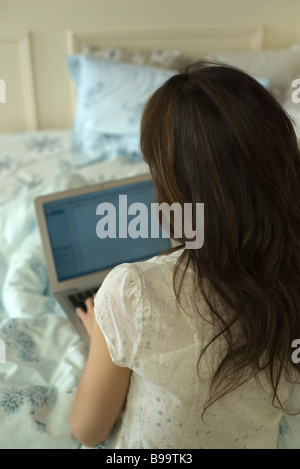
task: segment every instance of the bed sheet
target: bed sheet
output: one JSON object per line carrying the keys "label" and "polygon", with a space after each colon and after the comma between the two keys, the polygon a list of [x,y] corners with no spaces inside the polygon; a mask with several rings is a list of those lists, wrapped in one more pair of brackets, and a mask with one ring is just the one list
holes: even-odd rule
{"label": "bed sheet", "polygon": [[110,160],[103,161],[80,169],[72,170],[70,149],[71,141],[71,131],[32,132],[0,136],[0,303],[0,339],[5,343],[5,357],[0,358],[0,449],[74,449],[83,447],[73,438],[70,430],[69,419],[73,398],[87,358],[87,350],[73,326],[52,295],[49,285],[45,260],[34,208],[34,198],[40,195],[113,179],[125,177],[147,172],[147,167],[144,162],[116,155]]}
{"label": "bed sheet", "polygon": [[[25,194],[31,189],[39,185],[50,178],[54,178],[72,170],[71,137],[71,130],[55,130],[17,133],[0,135],[0,204],[2,205],[8,201]],[[132,156],[113,154],[103,161],[86,166],[75,171],[87,179],[87,183],[91,184],[119,177],[125,177],[147,171],[147,167],[143,161]]]}

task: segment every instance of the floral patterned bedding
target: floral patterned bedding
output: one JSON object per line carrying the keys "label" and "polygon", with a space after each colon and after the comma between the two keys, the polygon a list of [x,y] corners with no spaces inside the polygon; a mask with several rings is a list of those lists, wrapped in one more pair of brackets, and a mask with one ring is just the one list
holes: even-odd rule
{"label": "floral patterned bedding", "polygon": [[[46,180],[68,173],[73,169],[74,157],[71,153],[71,130],[53,130],[51,131],[42,131],[0,135],[0,182],[1,186],[0,201],[1,205],[14,198],[22,195]],[[148,171],[145,163],[133,155],[121,153],[108,155],[98,163],[88,165],[76,170],[76,172],[86,178],[87,183],[91,184],[119,177],[125,177]]]}
{"label": "floral patterned bedding", "polygon": [[36,196],[111,179],[120,178],[146,172],[147,168],[144,162],[129,157],[112,155],[111,159],[78,169],[72,170],[71,141],[71,130],[32,132],[0,136],[0,339],[5,346],[5,356],[0,357],[0,449],[38,448],[43,449],[73,449],[82,447],[72,436],[69,425],[69,418],[74,394],[84,368],[87,351],[82,341],[51,293],[40,236],[35,215],[34,200]]}

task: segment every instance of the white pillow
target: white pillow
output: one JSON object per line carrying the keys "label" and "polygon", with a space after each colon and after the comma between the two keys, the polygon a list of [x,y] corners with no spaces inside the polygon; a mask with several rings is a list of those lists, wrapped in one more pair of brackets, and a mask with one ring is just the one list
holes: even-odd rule
{"label": "white pillow", "polygon": [[156,89],[177,72],[173,70],[108,60],[82,55],[68,56],[68,66],[77,90],[77,104],[75,120],[72,135],[72,141],[73,167],[81,166],[98,160],[111,159],[121,155],[127,155],[141,160],[139,144],[140,123],[143,109],[148,99]]}
{"label": "white pillow", "polygon": [[112,61],[117,61],[157,67],[162,68],[166,68],[174,70],[182,70],[191,62],[190,58],[178,50],[172,50],[156,49],[152,50],[146,49],[132,49],[116,47],[105,48],[96,46],[84,45],[83,48],[82,53],[87,55]]}
{"label": "white pillow", "polygon": [[81,126],[89,125],[94,128],[95,124],[100,132],[113,135],[138,134],[140,127],[140,119],[144,105],[154,91],[176,72],[171,70],[148,66],[113,61],[81,55],[68,57],[68,64],[77,89],[77,104],[76,123],[80,122]]}
{"label": "white pillow", "polygon": [[292,48],[274,50],[268,49],[264,50],[252,51],[247,50],[241,51],[227,51],[209,54],[206,59],[219,61],[236,66],[252,76],[260,78],[265,78],[269,80],[269,87],[270,91],[278,100],[282,101],[284,95],[287,89],[291,87],[293,79],[300,77],[300,48],[290,47]]}

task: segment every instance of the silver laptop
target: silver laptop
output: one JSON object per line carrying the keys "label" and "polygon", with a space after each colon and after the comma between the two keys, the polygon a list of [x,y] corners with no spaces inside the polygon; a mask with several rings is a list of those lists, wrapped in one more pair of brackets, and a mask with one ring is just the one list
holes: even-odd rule
{"label": "silver laptop", "polygon": [[[54,295],[77,329],[88,346],[89,339],[81,322],[76,315],[75,310],[77,306],[85,307],[85,299],[97,292],[108,272],[114,267],[122,263],[134,262],[150,258],[167,250],[171,247],[170,239],[160,234],[159,238],[124,237],[125,229],[121,222],[127,219],[130,223],[130,216],[124,213],[124,204],[119,206],[120,195],[126,195],[127,207],[136,202],[142,203],[149,208],[150,217],[150,204],[155,201],[155,191],[149,174],[135,177],[124,179],[52,194],[39,197],[34,201],[43,244],[49,277],[50,286]],[[97,228],[100,219],[98,206],[107,207],[107,203],[113,205],[116,209],[116,238],[109,236],[104,238]],[[122,233],[120,237],[120,228]]]}

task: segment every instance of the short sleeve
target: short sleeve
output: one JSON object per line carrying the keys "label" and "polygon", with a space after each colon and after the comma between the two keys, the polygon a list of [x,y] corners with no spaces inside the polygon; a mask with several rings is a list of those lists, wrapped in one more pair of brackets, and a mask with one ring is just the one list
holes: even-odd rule
{"label": "short sleeve", "polygon": [[132,368],[139,343],[142,327],[142,305],[141,280],[139,272],[136,266],[132,264],[123,264],[116,267],[108,274],[100,288],[95,298],[94,306],[95,318],[104,336],[113,362],[118,366]]}

